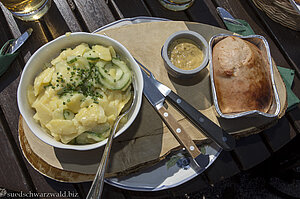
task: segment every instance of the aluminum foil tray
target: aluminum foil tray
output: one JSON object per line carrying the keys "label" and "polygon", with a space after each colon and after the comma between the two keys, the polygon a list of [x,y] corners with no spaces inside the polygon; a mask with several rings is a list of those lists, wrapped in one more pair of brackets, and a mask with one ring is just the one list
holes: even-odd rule
{"label": "aluminum foil tray", "polygon": [[[209,42],[209,57],[211,61],[210,66],[210,72],[211,86],[213,95],[213,99],[216,111],[219,116],[223,118],[230,119],[242,117],[258,117],[262,116],[263,117],[272,118],[277,117],[280,111],[280,102],[274,78],[272,62],[272,60],[268,43],[264,37],[259,35],[243,36],[232,35],[226,34],[219,34],[212,37]],[[270,73],[271,80],[273,93],[273,101],[271,106],[268,112],[266,113],[256,110],[249,111],[229,114],[223,114],[220,109],[218,103],[218,102],[214,80],[213,72],[212,53],[213,47],[220,41],[228,36],[232,36],[241,38],[250,42],[257,46],[261,51],[263,56],[264,56],[267,61],[267,66]]]}

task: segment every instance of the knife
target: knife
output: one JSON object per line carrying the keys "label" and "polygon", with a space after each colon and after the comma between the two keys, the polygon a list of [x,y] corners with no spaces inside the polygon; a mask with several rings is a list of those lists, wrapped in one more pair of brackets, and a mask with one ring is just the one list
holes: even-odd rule
{"label": "knife", "polygon": [[158,90],[155,84],[153,84],[151,76],[149,76],[145,73],[143,69],[141,69],[144,81],[144,86],[143,91],[144,95],[150,103],[155,109],[159,114],[162,119],[171,132],[180,144],[183,145],[188,152],[190,154],[194,161],[199,167],[204,168],[209,164],[209,155],[205,155],[201,153],[201,152],[190,137],[185,130],[168,111],[163,105],[165,98],[162,93]]}
{"label": "knife", "polygon": [[217,12],[223,21],[231,22],[232,23],[238,25],[244,26],[244,25],[235,19],[228,11],[221,7],[218,7],[216,8]]}
{"label": "knife", "polygon": [[33,30],[34,29],[30,28],[28,29],[18,38],[14,40],[13,41],[7,48],[5,52],[5,54],[10,53],[12,54],[18,50],[25,42],[29,37],[31,34]]}
{"label": "knife", "polygon": [[196,109],[182,98],[172,91],[172,90],[155,79],[152,73],[144,66],[136,60],[139,65],[143,68],[151,75],[148,76],[142,69],[145,85],[143,92],[152,105],[159,106],[155,108],[162,108],[161,106],[165,99],[167,100],[183,114],[199,129],[208,137],[210,138],[217,144],[222,148],[227,151],[233,150],[235,147],[235,141],[234,137],[229,134],[217,125]]}
{"label": "knife", "polygon": [[290,2],[296,11],[300,14],[300,4],[294,1],[295,0],[290,0]]}

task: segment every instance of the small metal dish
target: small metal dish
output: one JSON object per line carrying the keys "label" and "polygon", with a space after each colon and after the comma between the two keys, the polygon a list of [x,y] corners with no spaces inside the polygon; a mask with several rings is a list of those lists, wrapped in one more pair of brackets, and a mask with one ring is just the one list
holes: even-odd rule
{"label": "small metal dish", "polygon": [[[165,66],[169,74],[177,78],[189,78],[194,76],[198,74],[201,70],[207,66],[208,60],[208,44],[206,40],[199,34],[197,32],[191,31],[180,31],[174,33],[167,39],[162,48],[161,55],[165,63]],[[188,39],[193,41],[200,49],[203,53],[203,60],[201,64],[199,66],[192,70],[184,70],[177,67],[173,65],[169,57],[169,53],[170,47],[174,41],[178,40],[179,39]]]}
{"label": "small metal dish", "polygon": [[230,114],[223,114],[220,109],[218,103],[218,102],[215,85],[214,82],[213,69],[214,69],[212,61],[211,61],[210,66],[210,72],[211,86],[213,95],[213,99],[216,111],[220,117],[224,118],[229,119],[237,118],[246,116],[249,117],[257,117],[261,116],[269,118],[272,118],[277,117],[280,111],[280,102],[274,78],[272,60],[269,46],[266,40],[263,36],[257,35],[245,36],[241,36],[225,34],[219,34],[212,37],[209,42],[209,54],[210,60],[212,60],[212,55],[213,47],[220,41],[225,38],[229,36],[238,37],[248,41],[252,43],[258,47],[267,61],[267,68],[270,73],[271,80],[273,93],[273,101],[271,106],[268,112],[266,113],[256,110]]}

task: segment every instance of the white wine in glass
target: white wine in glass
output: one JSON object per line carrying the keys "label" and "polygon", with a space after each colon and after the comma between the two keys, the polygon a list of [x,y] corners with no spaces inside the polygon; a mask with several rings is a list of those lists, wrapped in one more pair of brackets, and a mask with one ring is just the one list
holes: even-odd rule
{"label": "white wine in glass", "polygon": [[38,19],[42,17],[49,9],[51,5],[51,0],[0,0],[1,3],[16,17],[22,20],[27,21],[33,21]]}
{"label": "white wine in glass", "polygon": [[160,3],[166,8],[173,11],[180,11],[184,10],[188,8],[193,4],[194,0],[159,0]]}

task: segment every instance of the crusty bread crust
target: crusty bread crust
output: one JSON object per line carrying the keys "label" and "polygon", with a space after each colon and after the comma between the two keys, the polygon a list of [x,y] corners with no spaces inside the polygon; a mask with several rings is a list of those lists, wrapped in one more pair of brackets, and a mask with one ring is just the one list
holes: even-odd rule
{"label": "crusty bread crust", "polygon": [[300,0],[293,0],[298,4],[300,4]]}
{"label": "crusty bread crust", "polygon": [[272,100],[272,87],[268,70],[266,66],[266,61],[263,57],[260,50],[253,44],[247,41],[237,37],[227,37],[216,44],[213,49],[213,55],[212,59],[213,65],[214,82],[218,101],[221,112],[225,114],[231,113],[235,113],[253,110],[258,110],[262,112],[267,112],[271,106]]}

